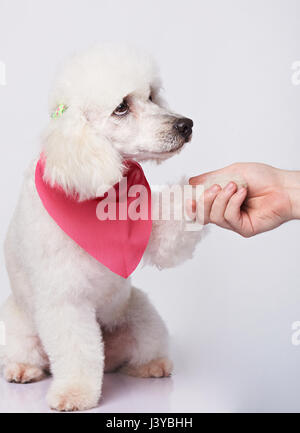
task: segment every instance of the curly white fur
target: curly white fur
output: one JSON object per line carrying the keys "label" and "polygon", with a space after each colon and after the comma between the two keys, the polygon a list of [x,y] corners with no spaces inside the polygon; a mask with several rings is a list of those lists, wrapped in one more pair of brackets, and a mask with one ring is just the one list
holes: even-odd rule
{"label": "curly white fur", "polygon": [[[82,410],[96,406],[100,396],[104,370],[110,371],[120,367],[129,374],[141,376],[164,376],[170,374],[172,367],[168,357],[168,333],[162,320],[145,295],[131,285],[131,281],[118,276],[99,263],[73,242],[52,220],[42,205],[34,185],[35,160],[26,173],[19,201],[7,235],[5,246],[6,262],[11,284],[12,294],[1,310],[0,318],[5,324],[7,345],[0,347],[0,362],[5,378],[10,381],[23,382],[40,379],[45,371],[51,371],[54,378],[47,397],[50,407],[59,410]],[[174,131],[173,124],[179,116],[166,109],[159,95],[159,79],[156,68],[148,57],[131,49],[106,47],[102,48],[95,47],[81,55],[75,55],[66,65],[59,75],[50,99],[50,113],[62,102],[69,107],[60,119],[51,119],[42,137],[42,150],[46,158],[45,179],[53,184],[58,184],[68,193],[76,192],[82,200],[100,195],[122,178],[122,160],[130,156],[139,160],[150,159],[161,160],[176,153],[186,141]],[[156,221],[144,260],[161,268],[177,265],[191,256],[199,237],[199,233],[185,232],[183,221]],[[131,112],[125,118],[119,118],[111,113],[127,97]]]}

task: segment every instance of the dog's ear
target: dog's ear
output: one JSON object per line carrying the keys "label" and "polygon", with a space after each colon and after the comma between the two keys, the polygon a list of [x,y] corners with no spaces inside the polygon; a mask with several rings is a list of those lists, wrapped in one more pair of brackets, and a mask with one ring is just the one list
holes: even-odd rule
{"label": "dog's ear", "polygon": [[102,195],[112,186],[122,178],[122,164],[121,157],[108,140],[101,135],[101,128],[97,128],[90,120],[86,114],[76,107],[69,107],[60,117],[51,119],[42,137],[43,145],[43,154],[45,158],[45,180],[52,185],[59,185],[67,194],[71,195],[76,194],[80,200],[85,200],[97,197]]}

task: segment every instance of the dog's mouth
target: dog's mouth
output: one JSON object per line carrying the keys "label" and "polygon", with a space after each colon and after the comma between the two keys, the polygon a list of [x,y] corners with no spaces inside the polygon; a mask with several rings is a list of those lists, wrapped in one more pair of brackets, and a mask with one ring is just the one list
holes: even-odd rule
{"label": "dog's mouth", "polygon": [[160,156],[158,155],[165,156],[169,156],[180,152],[183,148],[187,142],[185,141],[181,142],[179,144],[172,148],[166,151],[154,152],[152,153],[155,155]]}
{"label": "dog's mouth", "polygon": [[191,142],[192,138],[192,134],[189,135],[189,136],[181,140],[174,146],[166,151],[165,150],[157,152],[153,152],[152,154],[159,156],[160,155],[163,157],[169,157],[176,154],[181,152],[187,143]]}
{"label": "dog's mouth", "polygon": [[129,154],[123,155],[124,158],[129,159],[134,159],[138,161],[146,161],[150,160],[163,161],[170,158],[175,155],[180,153],[183,149],[186,143],[187,142],[182,142],[180,143],[174,147],[168,150],[158,151],[140,151],[139,153],[133,154]]}
{"label": "dog's mouth", "polygon": [[181,136],[178,134],[164,132],[164,133],[159,134],[158,138],[161,145],[157,148],[161,147],[161,150],[148,150],[141,148],[132,154],[126,153],[121,155],[126,159],[134,159],[138,161],[156,160],[157,162],[166,160],[178,154],[182,151],[186,144],[190,142],[192,138],[192,133],[189,133],[188,136]]}

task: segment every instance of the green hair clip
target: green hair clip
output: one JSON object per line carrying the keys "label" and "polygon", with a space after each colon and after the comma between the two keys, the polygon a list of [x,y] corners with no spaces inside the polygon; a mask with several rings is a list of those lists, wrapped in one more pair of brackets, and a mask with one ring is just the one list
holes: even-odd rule
{"label": "green hair clip", "polygon": [[55,113],[54,111],[51,115],[51,118],[55,119],[61,117],[63,113],[67,110],[68,107],[66,105],[62,104],[61,104],[56,108]]}

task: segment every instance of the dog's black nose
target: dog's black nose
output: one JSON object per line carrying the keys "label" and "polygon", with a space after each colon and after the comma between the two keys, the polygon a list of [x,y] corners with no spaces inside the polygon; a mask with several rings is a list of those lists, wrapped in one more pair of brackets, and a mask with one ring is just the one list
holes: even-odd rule
{"label": "dog's black nose", "polygon": [[181,119],[177,119],[174,124],[174,128],[178,131],[181,136],[187,140],[191,135],[192,134],[193,122],[191,119],[187,118],[179,118]]}

